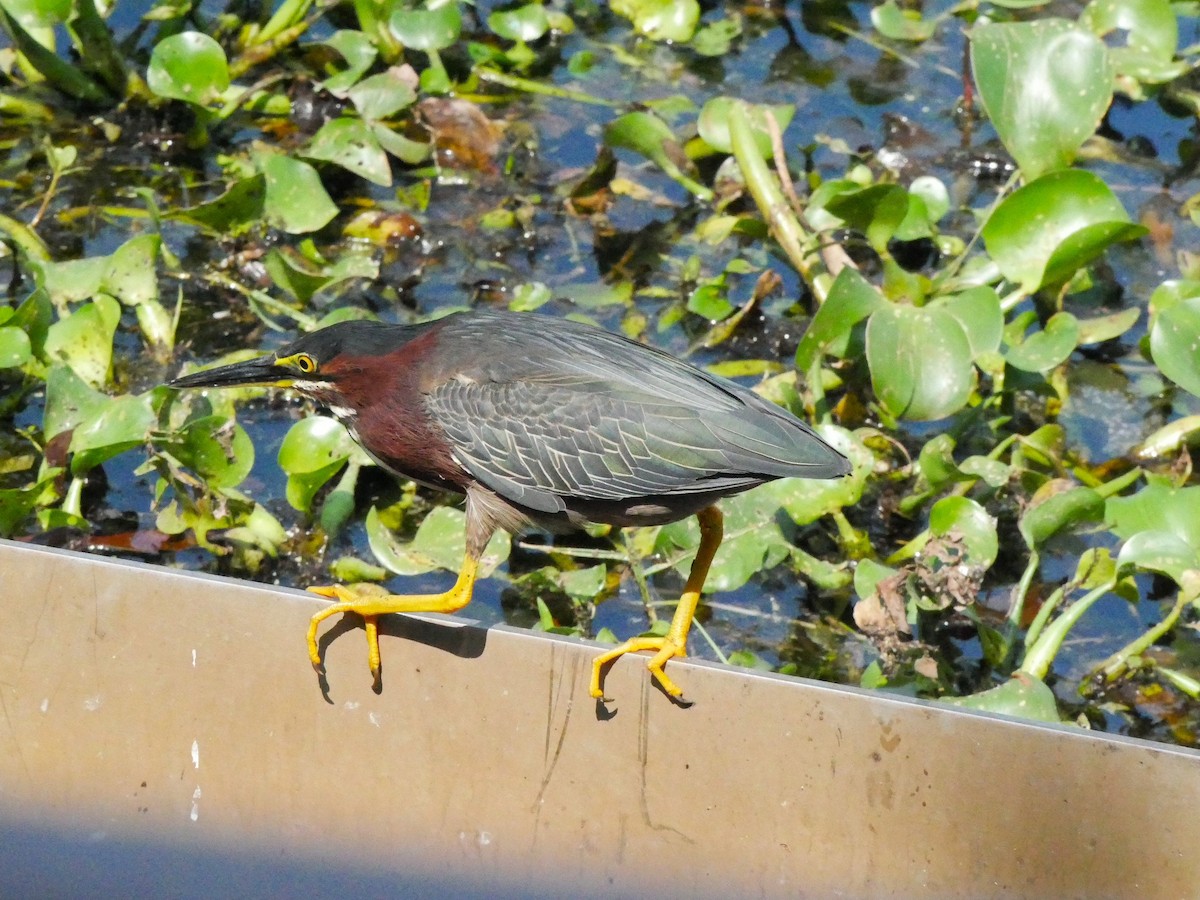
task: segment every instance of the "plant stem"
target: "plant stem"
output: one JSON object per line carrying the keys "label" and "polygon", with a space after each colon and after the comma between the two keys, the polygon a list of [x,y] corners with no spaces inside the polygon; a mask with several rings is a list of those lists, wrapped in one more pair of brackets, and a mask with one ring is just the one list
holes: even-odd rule
{"label": "plant stem", "polygon": [[1162,621],[1119,650],[1094,669],[1093,673],[1103,673],[1105,681],[1111,681],[1117,678],[1127,670],[1130,658],[1144,652],[1174,627],[1184,608],[1196,599],[1196,592],[1185,589],[1181,589],[1171,610]]}
{"label": "plant stem", "polygon": [[1019,670],[1040,680],[1044,679],[1068,632],[1097,600],[1112,590],[1117,581],[1113,579],[1097,587],[1066,608],[1061,615],[1046,627],[1034,645],[1029,649]]}
{"label": "plant stem", "polygon": [[818,285],[818,277],[824,273],[811,260],[804,247],[814,245],[813,236],[808,234],[792,210],[759,151],[753,134],[745,104],[739,102],[732,104],[729,113],[729,130],[733,154],[742,172],[748,188],[773,235],[789,260],[808,285],[818,303],[823,303],[828,293],[828,286]]}

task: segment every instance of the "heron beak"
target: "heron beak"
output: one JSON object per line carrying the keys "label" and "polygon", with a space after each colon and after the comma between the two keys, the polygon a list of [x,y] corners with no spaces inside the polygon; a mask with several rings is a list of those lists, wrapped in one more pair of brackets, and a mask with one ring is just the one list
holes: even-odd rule
{"label": "heron beak", "polygon": [[276,356],[269,355],[250,360],[200,371],[168,382],[166,386],[174,388],[220,388],[244,385],[257,385],[283,387],[290,387],[295,381],[294,375],[276,365]]}

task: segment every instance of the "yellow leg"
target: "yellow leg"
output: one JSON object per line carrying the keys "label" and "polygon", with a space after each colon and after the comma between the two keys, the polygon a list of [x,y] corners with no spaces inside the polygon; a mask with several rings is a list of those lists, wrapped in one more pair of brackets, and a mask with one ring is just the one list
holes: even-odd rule
{"label": "yellow leg", "polygon": [[643,637],[633,638],[594,659],[590,688],[591,696],[604,700],[602,685],[602,667],[626,653],[640,651],[657,651],[647,664],[652,675],[671,697],[681,697],[682,691],[665,673],[664,666],[672,658],[685,656],[687,638],[712,560],[721,542],[723,534],[723,516],[717,507],[713,506],[701,511],[697,516],[700,527],[700,541],[688,579],[666,635],[662,637]]}
{"label": "yellow leg", "polygon": [[427,595],[393,595],[376,585],[310,587],[309,591],[340,601],[316,613],[311,619],[307,635],[308,651],[315,670],[321,671],[322,661],[317,641],[317,631],[320,623],[331,616],[341,613],[354,613],[363,617],[368,645],[368,656],[372,675],[378,680],[381,667],[377,620],[380,615],[392,613],[419,612],[457,612],[471,601],[477,570],[477,560],[468,553],[453,588],[441,594]]}

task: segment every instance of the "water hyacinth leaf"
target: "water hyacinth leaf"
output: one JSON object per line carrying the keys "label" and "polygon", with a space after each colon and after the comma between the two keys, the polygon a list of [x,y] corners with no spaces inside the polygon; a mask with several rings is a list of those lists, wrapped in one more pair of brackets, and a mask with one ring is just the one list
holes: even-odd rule
{"label": "water hyacinth leaf", "polygon": [[[254,504],[250,511],[239,524],[224,533],[223,538],[225,542],[239,543],[263,552],[272,557],[276,556],[279,548],[287,538],[286,531],[276,517],[260,504]],[[257,567],[257,561],[249,563],[252,569]]]}
{"label": "water hyacinth leaf", "polygon": [[982,103],[998,135],[1028,180],[1071,165],[1082,143],[1094,133],[1111,101],[1115,68],[1105,44],[1091,32],[1063,19],[1048,18],[1024,23],[988,23],[972,30],[971,63]]}
{"label": "water hyacinth leaf", "polygon": [[431,154],[433,143],[423,143],[412,139],[390,128],[382,122],[371,122],[370,126],[376,140],[383,149],[396,158],[410,165],[415,165],[425,160]]}
{"label": "water hyacinth leaf", "polygon": [[702,26],[697,30],[690,44],[691,49],[701,56],[716,57],[723,56],[731,52],[734,42],[744,32],[740,17],[730,16]]}
{"label": "water hyacinth leaf", "polygon": [[177,218],[196,223],[221,234],[236,233],[244,230],[262,217],[266,192],[265,177],[259,173],[232,183],[224,193],[211,200],[168,213],[169,218]]}
{"label": "water hyacinth leaf", "polygon": [[680,168],[676,160],[684,160],[685,156],[672,131],[658,116],[650,112],[636,111],[621,116],[608,124],[604,131],[604,142],[612,148],[623,148],[638,153],[656,164],[668,175],[701,199],[708,200],[712,198],[711,190],[689,178]]}
{"label": "water hyacinth leaf", "polygon": [[[24,58],[28,66],[49,85],[70,97],[94,104],[107,104],[112,102],[112,98],[104,88],[81,69],[67,62],[55,52],[55,37],[53,31],[42,25],[29,30],[9,14],[6,7],[12,0],[4,4],[0,4],[0,24],[12,39],[11,43]],[[58,7],[55,2],[50,8]]]}
{"label": "water hyacinth leaf", "polygon": [[1079,334],[1078,341],[1079,345],[1090,345],[1112,340],[1122,335],[1135,325],[1141,316],[1141,309],[1135,306],[1109,315],[1078,320]]}
{"label": "water hyacinth leaf", "polygon": [[700,283],[691,293],[686,304],[688,311],[700,316],[712,322],[720,321],[732,314],[735,308],[727,299],[728,289],[726,276],[722,274],[716,278]]}
{"label": "water hyacinth leaf", "polygon": [[693,38],[700,16],[700,7],[697,0],[613,0],[611,7],[613,12],[630,20],[638,32],[654,41],[685,43]]}
{"label": "water hyacinth leaf", "polygon": [[1200,551],[1178,535],[1168,531],[1157,531],[1149,530],[1136,533],[1123,544],[1116,563],[1120,569],[1131,567],[1162,574],[1182,585],[1186,572],[1200,570]]}
{"label": "water hyacinth leaf", "polygon": [[[424,518],[411,542],[404,544],[400,543],[382,521],[376,508],[372,507],[367,516],[365,525],[369,544],[378,561],[394,573],[402,575],[417,575],[441,569],[457,572],[462,564],[465,548],[465,513],[452,507],[436,507]],[[480,577],[487,577],[508,557],[510,546],[509,534],[501,531],[494,535],[485,549],[479,568]]]}
{"label": "water hyacinth leaf", "polygon": [[370,77],[363,80],[348,91],[348,96],[362,117],[367,120],[375,120],[387,118],[412,105],[416,99],[416,93],[412,84],[396,68]]}
{"label": "water hyacinth leaf", "polygon": [[949,192],[945,184],[939,179],[932,176],[924,175],[914,178],[908,189],[911,196],[920,198],[923,202],[930,222],[937,222],[949,211],[951,204]]}
{"label": "water hyacinth leaf", "polygon": [[28,334],[21,328],[10,326],[0,327],[0,368],[12,368],[24,365],[32,358],[32,347]]}
{"label": "water hyacinth leaf", "polygon": [[99,291],[108,267],[108,257],[96,256],[81,259],[39,263],[34,270],[40,273],[40,281],[53,303],[59,308],[91,298]]}
{"label": "water hyacinth leaf", "polygon": [[264,265],[275,284],[303,303],[307,303],[319,292],[330,289],[346,281],[357,278],[374,278],[378,273],[378,262],[370,255],[351,248],[334,261],[322,263],[303,256],[296,250],[284,247],[272,249],[266,256]]}
{"label": "water hyacinth leaf", "polygon": [[200,32],[188,31],[166,37],[155,44],[147,71],[147,86],[158,96],[179,100],[204,107],[212,105],[230,85],[228,63],[224,50],[214,38]]}
{"label": "water hyacinth leaf", "polygon": [[881,253],[886,252],[888,244],[896,235],[909,213],[909,193],[899,185],[877,184],[859,188],[839,191],[828,198],[824,205],[825,211],[839,219],[845,226],[866,236],[871,246]]}
{"label": "water hyacinth leaf", "polygon": [[46,401],[43,413],[42,432],[47,441],[75,427],[81,422],[97,415],[109,401],[108,396],[93,388],[66,365],[58,365],[51,369],[46,378]]}
{"label": "water hyacinth leaf", "polygon": [[1008,364],[1023,371],[1034,372],[1045,372],[1065,361],[1074,350],[1078,342],[1078,323],[1074,316],[1061,311],[1050,318],[1043,329],[1033,334],[1006,352],[1005,357]]}
{"label": "water hyacinth leaf", "polygon": [[948,313],[933,307],[921,308],[889,304],[877,310],[868,321],[866,332],[866,352],[874,390],[880,401],[891,414],[920,421],[940,419],[957,411],[968,401],[975,382],[970,341],[956,319]]}
{"label": "water hyacinth leaf", "polygon": [[72,0],[4,0],[0,4],[8,14],[24,28],[29,31],[46,28],[66,22],[72,12]]}
{"label": "water hyacinth leaf", "polygon": [[303,151],[303,155],[308,158],[336,163],[372,183],[387,187],[392,184],[392,175],[387,155],[377,140],[370,126],[359,118],[342,117],[326,122]]}
{"label": "water hyacinth leaf", "polygon": [[953,452],[956,445],[953,438],[944,433],[935,436],[923,445],[918,457],[918,467],[932,490],[936,491],[949,484],[966,479],[953,458]]}
{"label": "water hyacinth leaf", "polygon": [[126,305],[133,306],[155,302],[159,299],[158,279],[155,271],[162,239],[157,234],[144,234],[132,238],[116,250],[110,257],[103,277],[102,288]]}
{"label": "water hyacinth leaf", "polygon": [[899,570],[893,567],[882,564],[867,557],[859,561],[855,568],[853,583],[857,597],[864,598],[876,593],[880,583],[886,579],[895,575]]}
{"label": "water hyacinth leaf", "polygon": [[269,224],[289,233],[300,234],[318,230],[331,221],[337,214],[338,210],[321,183],[319,175],[311,165],[281,154],[265,153],[259,156],[259,163],[265,179],[264,214]]}
{"label": "water hyacinth leaf", "polygon": [[1193,394],[1200,395],[1200,282],[1183,280],[1164,283],[1154,291],[1149,302],[1153,315],[1150,331],[1150,350],[1153,361],[1167,377]]}
{"label": "water hyacinth leaf", "polygon": [[1019,671],[1011,679],[996,687],[969,696],[956,698],[942,698],[939,702],[958,707],[1051,723],[1061,722],[1053,692],[1041,680]]}
{"label": "water hyacinth leaf", "polygon": [[998,205],[981,230],[988,252],[1006,278],[1031,293],[1040,288],[1064,283],[1079,269],[1095,260],[1112,244],[1133,239],[1145,234],[1146,228],[1132,224],[1121,202],[1106,184],[1094,174],[1077,169],[1045,175],[1015,191]]}
{"label": "water hyacinth leaf", "polygon": [[796,353],[796,368],[802,373],[807,373],[821,354],[828,353],[839,357],[844,350],[853,327],[876,311],[887,306],[887,302],[875,287],[853,267],[845,267],[834,280],[826,300],[817,310],[799,344]]}
{"label": "water hyacinth leaf", "polygon": [[189,422],[174,435],[170,443],[171,453],[185,466],[204,478],[210,487],[222,489],[233,488],[242,482],[252,469],[255,457],[255,447],[243,428],[224,416],[215,415],[200,417]]}
{"label": "water hyacinth leaf", "polygon": [[422,9],[405,9],[398,6],[391,15],[389,26],[393,34],[405,47],[428,52],[444,49],[457,41],[461,32],[462,18],[458,3],[450,0],[450,2],[432,3]]}
{"label": "water hyacinth leaf", "polygon": [[1019,529],[1028,546],[1032,549],[1038,549],[1054,535],[1065,528],[1098,521],[1104,517],[1105,499],[1093,489],[1086,487],[1075,487],[1050,495],[1040,502],[1037,494],[1019,521]]}
{"label": "water hyacinth leaf", "polygon": [[323,43],[337,51],[347,63],[347,67],[326,79],[321,83],[325,90],[339,97],[345,96],[349,89],[358,82],[371,67],[379,53],[373,42],[364,32],[355,30],[341,30],[336,32]]}
{"label": "water hyacinth leaf", "polygon": [[41,503],[57,499],[52,487],[61,470],[56,468],[49,471],[41,481],[23,488],[16,488],[0,490],[0,537],[7,538],[13,537],[21,525]]}
{"label": "water hyacinth leaf", "polygon": [[935,301],[929,305],[943,310],[958,322],[966,336],[971,350],[972,359],[978,359],[982,354],[995,352],[999,348],[1003,332],[1004,320],[999,297],[994,288],[982,284],[952,296]]}
{"label": "water hyacinth leaf", "polygon": [[50,326],[45,343],[45,352],[52,361],[66,362],[84,381],[97,388],[107,382],[111,368],[113,341],[120,318],[120,305],[115,299],[101,294],[93,301],[80,307],[74,312]]}
{"label": "water hyacinth leaf", "polygon": [[593,566],[560,572],[559,577],[559,582],[566,593],[573,598],[584,600],[594,599],[605,587],[607,580],[607,567],[601,564]]}
{"label": "water hyacinth leaf", "polygon": [[1174,58],[1178,40],[1178,25],[1176,14],[1168,0],[1092,0],[1081,13],[1079,23],[1100,37],[1111,39],[1114,34],[1125,36],[1125,43],[1108,45],[1117,73],[1148,83],[1162,83],[1176,78],[1186,70],[1186,63]]}
{"label": "water hyacinth leaf", "polygon": [[967,553],[967,561],[971,564],[986,568],[991,566],[998,554],[998,539],[995,520],[978,502],[965,497],[954,496],[941,499],[930,510],[929,528],[932,534],[938,537],[945,537],[957,532],[963,538]]}
{"label": "water hyacinth leaf", "polygon": [[[705,103],[698,118],[697,127],[700,137],[713,148],[723,153],[732,153],[732,144],[729,129],[729,110],[733,104],[743,102],[730,97],[715,97]],[[744,104],[755,143],[761,155],[769,160],[773,155],[772,144],[766,118],[768,112],[774,116],[781,134],[786,130],[795,113],[795,107],[788,104],[772,105]]]}
{"label": "water hyacinth leaf", "polygon": [[81,475],[117,455],[145,444],[148,433],[158,419],[152,401],[152,394],[148,392],[140,395],[126,395],[114,398],[93,411],[79,422],[73,431],[70,445],[72,474]]}
{"label": "water hyacinth leaf", "polygon": [[493,11],[488,18],[488,27],[499,36],[508,40],[522,42],[536,41],[547,33],[550,27],[549,18],[542,3],[531,3],[513,9]]}
{"label": "water hyacinth leaf", "polygon": [[1200,506],[1200,486],[1178,488],[1162,476],[1148,475],[1146,487],[1132,496],[1109,498],[1106,503],[1105,516],[1107,526],[1121,538],[1131,539],[1140,532],[1158,531],[1173,534],[1194,549],[1200,550],[1200,516],[1195,515]]}
{"label": "water hyacinth leaf", "polygon": [[822,425],[815,428],[819,435],[851,461],[852,469],[848,476],[837,479],[782,479],[764,487],[762,496],[781,507],[797,525],[807,525],[826,515],[854,505],[860,500],[875,465],[875,457],[858,436],[844,428],[834,425]]}
{"label": "water hyacinth leaf", "polygon": [[998,460],[976,455],[965,458],[960,467],[963,474],[980,479],[991,487],[996,488],[1003,486],[1010,479],[1012,472],[1012,467]]}
{"label": "water hyacinth leaf", "polygon": [[339,421],[326,416],[311,416],[300,420],[291,427],[281,443],[277,458],[280,468],[288,475],[287,498],[292,507],[305,513],[310,510],[313,496],[333,477],[340,471],[347,460],[353,458],[360,464],[369,464],[369,459]]}
{"label": "water hyacinth leaf", "polygon": [[894,0],[885,0],[885,2],[872,8],[870,15],[872,24],[881,35],[892,40],[919,42],[926,40],[932,36],[935,25],[933,21],[922,19],[919,10],[901,8]]}

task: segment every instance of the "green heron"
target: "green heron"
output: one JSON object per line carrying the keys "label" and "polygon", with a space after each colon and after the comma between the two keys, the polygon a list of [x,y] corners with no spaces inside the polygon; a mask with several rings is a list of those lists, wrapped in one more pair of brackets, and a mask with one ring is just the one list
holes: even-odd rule
{"label": "green heron", "polygon": [[356,613],[365,620],[371,671],[378,683],[380,665],[376,618],[386,613],[458,611],[470,602],[481,553],[497,527],[516,533],[530,527],[560,534],[591,522],[622,526],[658,525],[697,515],[701,537],[694,562],[666,636],[631,638],[594,660],[590,694],[602,699],[602,666],[631,651],[654,651],[648,667],[663,689],[674,698],[682,693],[663,669],[670,658],[685,656],[687,636],[713,556],[723,537],[717,500],[781,477],[834,478],[849,473],[849,461],[790,413],[745,388],[644,345],[596,327],[527,314],[476,311],[411,326],[349,320],[312,332],[270,355],[189,375],[169,383],[178,389],[259,384],[289,388],[326,406],[377,463],[397,476],[466,496],[466,553],[457,581],[446,593],[415,596],[392,595],[375,586],[335,586],[310,589],[338,601],[314,615],[306,636],[312,664],[322,671],[316,631],[323,620],[337,613]]}

